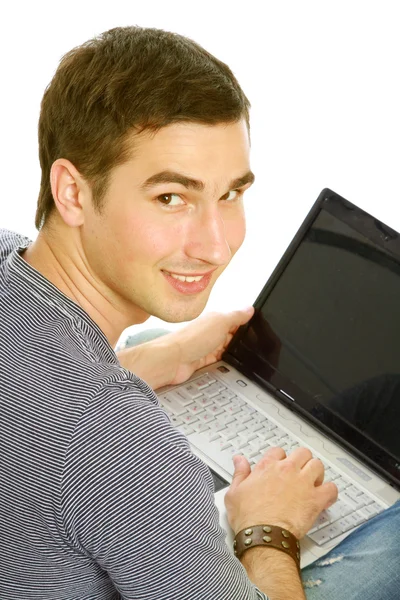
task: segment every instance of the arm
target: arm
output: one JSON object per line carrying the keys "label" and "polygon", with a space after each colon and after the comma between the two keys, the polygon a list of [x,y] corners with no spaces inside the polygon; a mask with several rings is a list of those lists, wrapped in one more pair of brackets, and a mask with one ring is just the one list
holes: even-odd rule
{"label": "arm", "polygon": [[246,551],[243,556],[241,561],[247,572],[249,579],[261,590],[268,594],[269,600],[305,600],[305,595],[296,566],[292,558],[277,550],[259,547],[255,547]]}
{"label": "arm", "polygon": [[[311,527],[320,512],[334,503],[337,498],[337,487],[332,483],[323,483],[324,469],[322,462],[318,459],[313,459],[310,450],[300,447],[287,456],[282,448],[271,448],[251,471],[248,460],[241,456],[234,456],[235,472],[231,486],[225,496],[225,501],[229,522],[235,534],[249,526],[260,524],[277,525],[292,532],[298,539],[302,538]],[[256,546],[244,552],[242,560],[250,579],[273,600],[300,600],[305,598],[297,569],[291,557],[276,549]]]}
{"label": "arm", "polygon": [[199,318],[180,330],[135,347],[121,350],[117,354],[121,366],[133,372],[155,389],[171,384],[177,384],[187,380],[194,371],[219,360],[239,326],[245,324],[253,314],[253,307],[246,310],[236,311],[227,314],[211,313]]}
{"label": "arm", "polygon": [[95,573],[101,570],[101,576],[109,578],[125,600],[141,598],[162,598],[166,600],[182,600],[193,597],[208,600],[266,600],[249,580],[243,567],[227,548],[214,502],[212,477],[207,467],[191,452],[186,438],[171,425],[167,416],[150,394],[147,398],[134,383],[123,381],[105,387],[87,408],[74,434],[66,462],[62,499],[64,521],[68,536],[68,546],[79,553],[79,560]]}

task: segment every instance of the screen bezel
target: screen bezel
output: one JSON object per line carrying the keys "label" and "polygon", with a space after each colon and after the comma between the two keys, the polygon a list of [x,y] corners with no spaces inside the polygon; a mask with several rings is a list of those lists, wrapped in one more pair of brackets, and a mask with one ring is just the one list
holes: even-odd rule
{"label": "screen bezel", "polygon": [[[272,373],[267,381],[261,376],[262,372],[259,359],[255,353],[243,347],[241,341],[252,323],[254,317],[237,331],[222,358],[228,363],[237,368],[244,374],[278,399],[287,407],[296,412],[323,431],[344,447],[351,450],[360,459],[375,470],[396,488],[400,489],[400,461],[369,438],[330,411],[322,404],[311,398],[293,382],[271,365]],[[328,212],[384,250],[386,255],[400,268],[400,234],[326,187],[321,193],[309,212],[281,259],[254,303],[256,313],[262,307],[305,236],[322,209]],[[318,411],[318,417],[314,414]]]}

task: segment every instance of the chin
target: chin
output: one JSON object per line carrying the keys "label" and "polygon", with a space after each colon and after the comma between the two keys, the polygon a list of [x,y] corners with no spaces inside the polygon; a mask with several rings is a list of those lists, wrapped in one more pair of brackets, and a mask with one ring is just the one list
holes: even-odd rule
{"label": "chin", "polygon": [[180,323],[194,320],[196,318],[201,315],[205,307],[207,302],[208,297],[205,301],[196,304],[196,306],[173,307],[159,311],[158,314],[153,315],[161,319],[166,322],[173,323]]}

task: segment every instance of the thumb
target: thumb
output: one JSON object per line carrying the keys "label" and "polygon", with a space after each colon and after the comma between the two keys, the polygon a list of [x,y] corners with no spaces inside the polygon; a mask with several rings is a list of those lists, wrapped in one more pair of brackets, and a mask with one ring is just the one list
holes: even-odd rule
{"label": "thumb", "polygon": [[254,308],[255,307],[251,306],[245,309],[233,311],[227,314],[229,325],[229,331],[232,333],[236,331],[238,327],[247,323],[254,313]]}
{"label": "thumb", "polygon": [[251,468],[249,463],[245,457],[240,455],[235,455],[233,458],[234,468],[234,472],[231,485],[231,489],[235,488],[239,485],[249,476],[251,472]]}

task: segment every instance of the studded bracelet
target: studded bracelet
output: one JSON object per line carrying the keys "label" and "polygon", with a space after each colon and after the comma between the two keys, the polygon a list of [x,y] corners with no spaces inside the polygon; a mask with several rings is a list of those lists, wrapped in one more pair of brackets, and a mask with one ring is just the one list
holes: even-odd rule
{"label": "studded bracelet", "polygon": [[270,525],[254,525],[240,531],[236,536],[233,544],[234,554],[240,559],[244,552],[248,549],[257,546],[271,547],[282,551],[289,555],[294,560],[299,571],[300,571],[300,544],[296,537],[290,532],[282,527]]}

